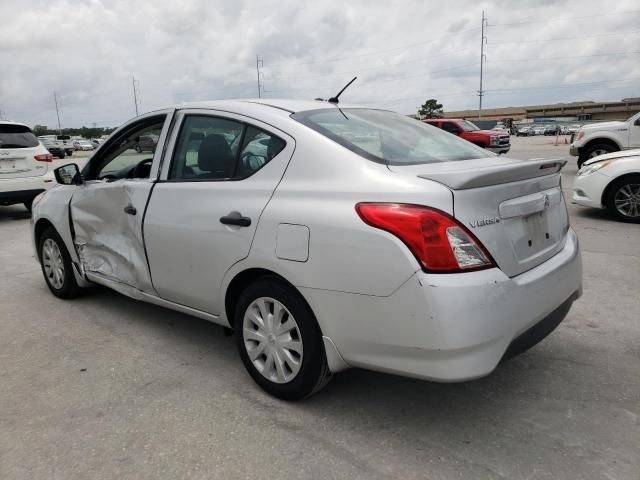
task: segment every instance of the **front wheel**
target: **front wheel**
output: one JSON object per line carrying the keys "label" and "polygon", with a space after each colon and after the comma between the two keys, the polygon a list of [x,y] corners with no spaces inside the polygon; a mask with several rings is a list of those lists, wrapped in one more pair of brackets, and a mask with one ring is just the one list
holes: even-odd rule
{"label": "front wheel", "polygon": [[50,227],[44,231],[39,240],[38,245],[38,249],[42,271],[47,285],[53,294],[59,298],[68,299],[73,298],[79,295],[81,291],[75,279],[71,258],[67,249],[63,241],[54,228]]}
{"label": "front wheel", "polygon": [[248,372],[257,384],[272,395],[285,400],[297,400],[309,396],[322,388],[331,378],[325,355],[321,332],[311,309],[297,291],[281,280],[274,277],[265,277],[248,286],[238,300],[235,317],[235,325],[238,349],[242,360]]}
{"label": "front wheel", "polygon": [[640,223],[640,175],[631,175],[614,181],[608,189],[607,197],[605,203],[610,212],[619,220],[632,223]]}
{"label": "front wheel", "polygon": [[584,163],[588,160],[595,157],[609,153],[617,151],[618,149],[612,145],[608,143],[600,143],[591,145],[583,149],[578,160],[578,167],[581,168]]}

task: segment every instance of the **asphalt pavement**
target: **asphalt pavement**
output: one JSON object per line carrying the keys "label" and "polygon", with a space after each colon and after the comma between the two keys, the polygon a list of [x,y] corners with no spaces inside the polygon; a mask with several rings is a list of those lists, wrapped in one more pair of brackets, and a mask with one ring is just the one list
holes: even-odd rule
{"label": "asphalt pavement", "polygon": [[[502,365],[487,378],[460,384],[437,384],[354,369],[337,375],[325,390],[305,401],[286,404],[259,391],[244,370],[232,339],[224,336],[222,328],[198,319],[130,299],[100,287],[73,301],[58,300],[48,292],[31,246],[28,215],[22,206],[0,208],[0,479],[14,479],[398,479],[640,479],[640,226],[615,222],[604,212],[569,205],[572,224],[580,238],[584,264],[584,294],[554,333],[530,351]],[[554,146],[552,137],[513,138],[512,157],[570,158],[562,183],[568,198],[576,166],[565,144]]]}

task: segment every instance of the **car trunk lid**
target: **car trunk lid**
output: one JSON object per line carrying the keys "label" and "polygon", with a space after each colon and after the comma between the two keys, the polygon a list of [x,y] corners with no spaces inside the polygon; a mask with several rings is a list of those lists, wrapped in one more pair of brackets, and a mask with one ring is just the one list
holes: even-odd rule
{"label": "car trunk lid", "polygon": [[569,223],[560,184],[560,171],[566,160],[515,160],[501,157],[408,166],[388,166],[392,171],[438,182],[448,187],[453,193],[454,217],[468,228],[482,243],[503,271],[510,277],[516,276],[548,260],[563,248]]}

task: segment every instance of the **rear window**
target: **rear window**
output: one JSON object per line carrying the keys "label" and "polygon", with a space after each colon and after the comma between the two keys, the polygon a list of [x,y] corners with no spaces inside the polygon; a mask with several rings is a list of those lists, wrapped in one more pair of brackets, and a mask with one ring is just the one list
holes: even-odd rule
{"label": "rear window", "polygon": [[368,109],[346,109],[330,108],[294,113],[291,117],[354,152],[373,161],[390,165],[411,165],[455,161],[489,157],[494,155],[485,150],[435,127],[402,115],[387,111]]}
{"label": "rear window", "polygon": [[39,141],[29,128],[25,126],[12,124],[0,124],[0,148],[31,148],[39,145]]}

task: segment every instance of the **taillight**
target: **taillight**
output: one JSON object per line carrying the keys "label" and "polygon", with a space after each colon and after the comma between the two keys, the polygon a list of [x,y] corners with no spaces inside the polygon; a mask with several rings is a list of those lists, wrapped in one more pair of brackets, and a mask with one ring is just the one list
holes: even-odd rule
{"label": "taillight", "polygon": [[358,203],[355,210],[363,221],[373,227],[387,231],[396,236],[406,244],[426,272],[439,273],[452,273],[485,269],[497,266],[490,255],[472,233],[456,220],[442,211],[418,205],[390,203]]}
{"label": "taillight", "polygon": [[36,161],[47,162],[52,162],[53,160],[53,155],[49,153],[45,154],[35,155],[34,158]]}

